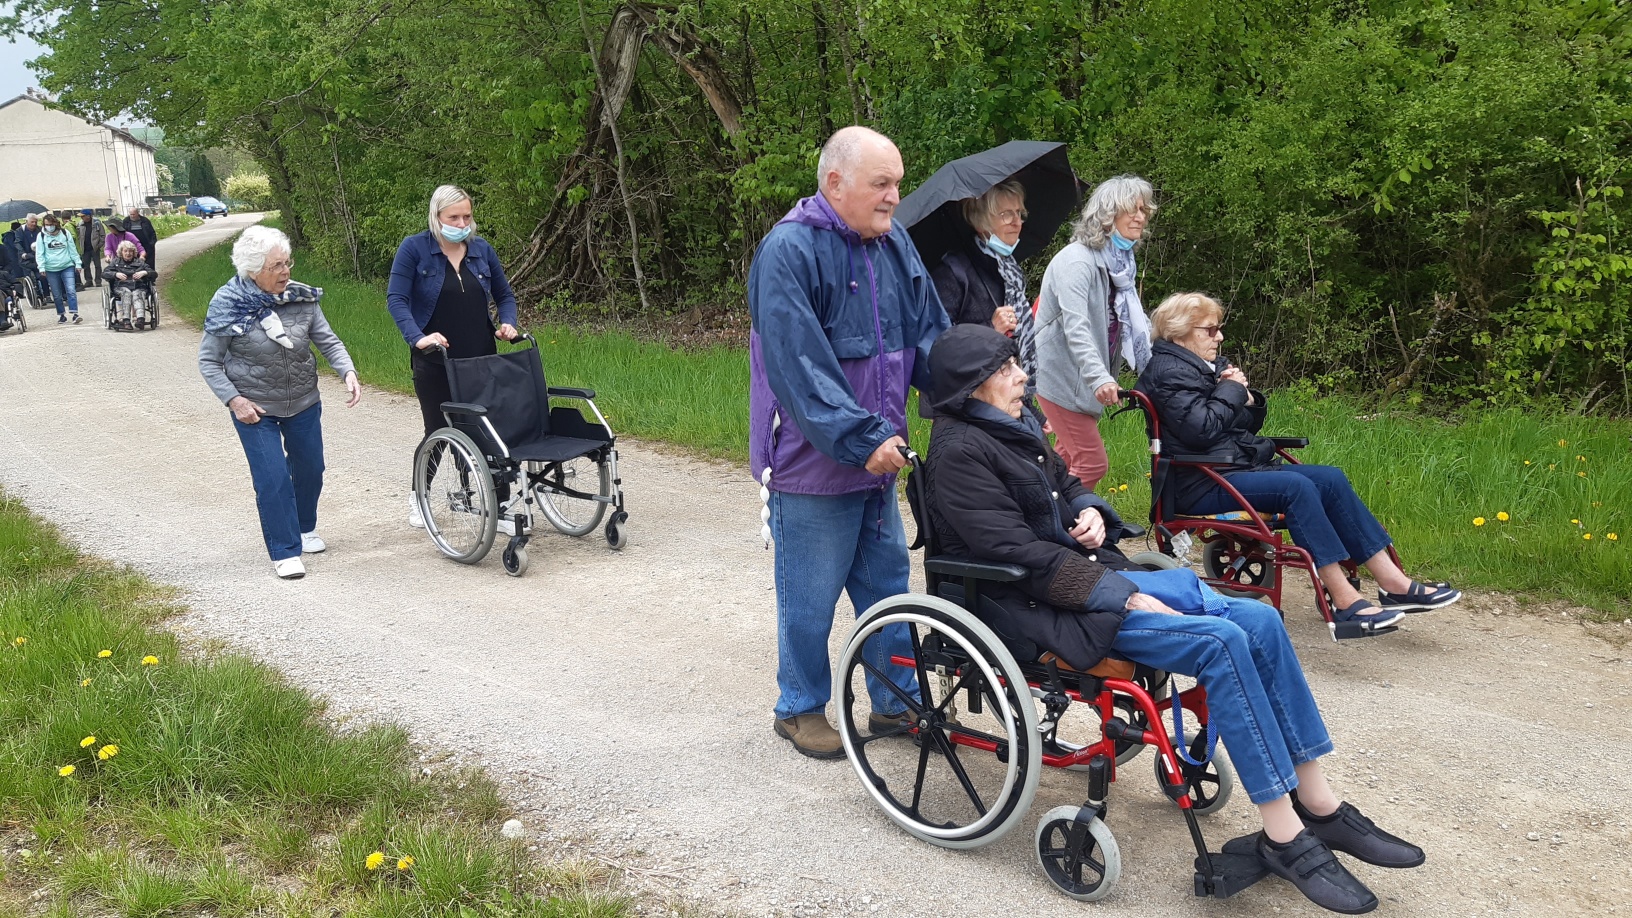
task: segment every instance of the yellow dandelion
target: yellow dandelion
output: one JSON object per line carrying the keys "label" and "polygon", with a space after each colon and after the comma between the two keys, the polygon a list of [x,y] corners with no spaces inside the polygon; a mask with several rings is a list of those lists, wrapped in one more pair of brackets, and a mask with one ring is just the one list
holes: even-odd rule
{"label": "yellow dandelion", "polygon": [[1559,447],[1563,447],[1567,446],[1567,440],[1561,438],[1558,442]]}
{"label": "yellow dandelion", "polygon": [[159,659],[153,655],[147,655],[142,658],[141,665],[147,666],[159,664]]}
{"label": "yellow dandelion", "polygon": [[1524,460],[1524,464],[1525,466],[1529,466],[1533,463],[1529,460]]}
{"label": "yellow dandelion", "polygon": [[1577,471],[1577,476],[1581,478],[1587,478],[1587,472],[1583,471]]}
{"label": "yellow dandelion", "polygon": [[97,737],[93,735],[88,735],[79,742],[80,748],[86,748],[96,743]]}
{"label": "yellow dandelion", "polygon": [[1580,520],[1575,518],[1571,518],[1570,523],[1576,525],[1580,525]]}
{"label": "yellow dandelion", "polygon": [[86,678],[81,680],[80,687],[87,687],[92,684],[92,680],[90,678]]}
{"label": "yellow dandelion", "polygon": [[397,862],[397,869],[400,871],[405,871],[414,866],[415,860],[411,855],[400,858]]}
{"label": "yellow dandelion", "polygon": [[1129,486],[1126,484],[1122,484],[1118,490],[1124,492],[1128,490]]}
{"label": "yellow dandelion", "polygon": [[1583,455],[1576,455],[1576,461],[1581,462],[1585,462],[1587,458]]}
{"label": "yellow dandelion", "polygon": [[111,657],[112,653],[111,649],[104,649],[98,652],[98,657],[103,659]]}
{"label": "yellow dandelion", "polygon": [[365,860],[365,868],[371,871],[376,870],[385,862],[385,856],[383,852],[379,851],[373,851]]}
{"label": "yellow dandelion", "polygon": [[119,746],[112,744],[108,744],[99,749],[97,753],[98,759],[105,761],[115,756],[119,753]]}
{"label": "yellow dandelion", "polygon": [[59,776],[67,777],[73,775],[77,768],[72,764],[61,766],[58,771]]}
{"label": "yellow dandelion", "polygon": [[1472,520],[1473,525],[1477,527],[1485,525],[1486,521],[1484,517],[1480,516],[1476,517]]}
{"label": "yellow dandelion", "polygon": [[1614,532],[1610,532],[1605,535],[1606,540],[1611,541],[1618,541],[1618,534]]}
{"label": "yellow dandelion", "polygon": [[1556,470],[1556,463],[1550,463],[1548,467],[1549,467],[1549,470]]}
{"label": "yellow dandelion", "polygon": [[1591,540],[1593,536],[1592,537],[1592,533],[1588,532],[1583,534],[1583,540]]}
{"label": "yellow dandelion", "polygon": [[1510,520],[1510,516],[1507,512],[1503,511],[1496,514],[1496,519],[1502,522],[1506,522]]}
{"label": "yellow dandelion", "polygon": [[14,646],[21,646],[27,643],[27,638],[23,636],[16,636],[13,641]]}

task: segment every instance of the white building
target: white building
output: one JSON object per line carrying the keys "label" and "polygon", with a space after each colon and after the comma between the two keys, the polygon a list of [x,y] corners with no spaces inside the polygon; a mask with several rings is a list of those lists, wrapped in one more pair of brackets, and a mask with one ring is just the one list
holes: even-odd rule
{"label": "white building", "polygon": [[153,148],[120,128],[89,122],[72,114],[47,107],[38,96],[22,95],[0,104],[0,200],[32,199],[54,210],[112,208],[122,213],[132,206],[145,206],[148,197],[159,194]]}

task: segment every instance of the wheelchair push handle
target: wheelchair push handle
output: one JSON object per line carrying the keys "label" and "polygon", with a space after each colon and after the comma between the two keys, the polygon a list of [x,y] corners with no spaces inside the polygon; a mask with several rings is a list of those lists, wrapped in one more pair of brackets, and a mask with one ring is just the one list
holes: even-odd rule
{"label": "wheelchair push handle", "polygon": [[[517,334],[511,341],[511,343],[519,342],[523,340],[529,342],[535,349],[538,345],[536,338],[529,333],[518,330]],[[445,359],[448,355],[448,351],[447,346],[434,342],[419,350],[429,352],[434,351],[440,353]]]}

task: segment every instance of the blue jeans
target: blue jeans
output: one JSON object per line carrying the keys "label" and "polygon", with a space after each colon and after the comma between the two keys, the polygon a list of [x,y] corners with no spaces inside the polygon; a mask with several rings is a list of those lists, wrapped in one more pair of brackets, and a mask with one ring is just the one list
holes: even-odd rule
{"label": "blue jeans", "polygon": [[233,417],[233,422],[243,446],[252,476],[263,537],[271,559],[275,561],[301,556],[302,551],[301,534],[316,530],[317,506],[322,487],[324,466],[321,426],[321,402],[292,416],[280,417],[265,414],[256,424],[244,424]]}
{"label": "blue jeans", "polygon": [[63,316],[65,303],[68,310],[76,315],[78,311],[76,290],[77,272],[75,268],[69,267],[58,270],[42,272],[47,280],[59,316]]}
{"label": "blue jeans", "polygon": [[[824,710],[833,692],[828,642],[841,589],[847,592],[857,615],[883,599],[908,592],[910,559],[894,488],[832,496],[772,492],[770,506],[774,544],[778,624],[778,698],[774,714],[779,720]],[[911,639],[906,625],[897,623],[872,637],[865,652],[867,661],[917,698],[913,669],[889,664],[891,654],[912,657]],[[867,686],[874,712],[888,714],[904,711],[905,705],[883,681],[868,675]]]}
{"label": "blue jeans", "polygon": [[[1310,552],[1317,568],[1348,559],[1360,564],[1392,545],[1390,536],[1357,495],[1342,469],[1328,465],[1288,464],[1270,470],[1231,472],[1225,477],[1257,511],[1287,514],[1287,525],[1294,542]],[[1181,512],[1202,515],[1236,511],[1241,509],[1223,488],[1216,487]]]}
{"label": "blue jeans", "polygon": [[[1154,668],[1196,677],[1207,693],[1208,709],[1244,788],[1255,805],[1274,801],[1297,787],[1296,766],[1330,753],[1334,749],[1277,610],[1256,600],[1225,597],[1196,582],[1207,595],[1202,602],[1180,600],[1169,587],[1175,581],[1196,578],[1189,570],[1125,574],[1144,591],[1186,614],[1180,616],[1142,611],[1129,611],[1111,647],[1119,655]],[[1164,709],[1164,722],[1172,715]]]}

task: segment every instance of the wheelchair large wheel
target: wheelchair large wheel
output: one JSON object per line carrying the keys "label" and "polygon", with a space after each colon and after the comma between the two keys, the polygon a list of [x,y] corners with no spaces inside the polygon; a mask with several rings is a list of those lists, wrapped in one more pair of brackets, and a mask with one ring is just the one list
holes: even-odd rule
{"label": "wheelchair large wheel", "polygon": [[1061,806],[1050,811],[1039,821],[1035,836],[1036,854],[1046,876],[1065,894],[1080,901],[1097,901],[1111,895],[1120,879],[1121,861],[1119,847],[1111,831],[1099,817],[1093,815],[1086,823],[1082,822],[1083,808],[1073,806]]}
{"label": "wheelchair large wheel", "polygon": [[156,329],[159,324],[159,310],[156,295],[152,290],[148,290],[145,295],[144,302],[144,309],[146,316],[148,329]]}
{"label": "wheelchair large wheel", "polygon": [[1230,589],[1227,584],[1235,583],[1258,587],[1269,587],[1275,574],[1272,563],[1263,556],[1271,547],[1253,540],[1244,540],[1228,534],[1218,534],[1217,538],[1205,543],[1202,555],[1203,574],[1210,580],[1218,582],[1213,585],[1221,593],[1232,596],[1257,599],[1266,599],[1263,593]]}
{"label": "wheelchair large wheel", "polygon": [[[1022,672],[1009,651],[988,627],[959,607],[936,597],[906,594],[881,601],[862,615],[837,664],[838,726],[847,755],[865,789],[892,820],[914,836],[939,846],[956,849],[976,848],[999,839],[1023,818],[1035,795],[1042,768],[1036,709]],[[913,721],[882,733],[865,732],[870,710],[864,676],[885,678],[876,655],[870,660],[863,651],[887,652],[878,645],[892,626],[906,627],[912,656],[918,691],[896,689],[894,701],[907,709]]]}
{"label": "wheelchair large wheel", "polygon": [[21,280],[24,288],[24,293],[31,309],[38,309],[46,308],[50,305],[42,302],[42,297],[37,284],[32,276],[25,275]]}
{"label": "wheelchair large wheel", "polygon": [[99,300],[104,322],[104,328],[113,329],[115,325],[115,308],[113,304],[113,295],[109,285],[104,285],[99,288]]}
{"label": "wheelchair large wheel", "polygon": [[453,428],[443,428],[430,435],[416,451],[414,467],[415,496],[427,531],[440,551],[458,563],[474,564],[485,557],[495,540],[498,518],[497,500],[491,471],[483,455],[467,435]]}
{"label": "wheelchair large wheel", "polygon": [[[568,536],[583,536],[595,530],[607,511],[609,503],[573,497],[553,490],[546,483],[535,486],[541,511],[554,528]],[[611,469],[609,461],[598,462],[587,456],[550,464],[534,477],[539,481],[606,498],[612,497]],[[593,492],[585,486],[593,481],[595,485]]]}

